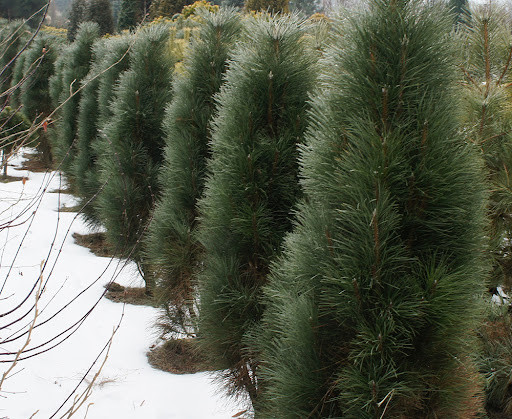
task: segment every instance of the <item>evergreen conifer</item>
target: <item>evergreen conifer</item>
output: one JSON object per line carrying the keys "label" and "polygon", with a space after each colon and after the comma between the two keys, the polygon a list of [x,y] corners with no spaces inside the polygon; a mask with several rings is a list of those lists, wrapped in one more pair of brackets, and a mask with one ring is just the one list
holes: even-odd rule
{"label": "evergreen conifer", "polygon": [[[60,168],[66,176],[68,181],[72,184],[74,180],[73,166],[73,162],[76,156],[76,147],[75,143],[77,132],[77,121],[78,107],[82,91],[78,91],[81,85],[82,80],[87,76],[90,68],[92,56],[92,45],[99,36],[99,29],[97,24],[92,22],[83,22],[79,27],[75,41],[63,52],[64,56],[62,66],[62,74],[56,74],[56,77],[62,77],[61,86],[61,90],[59,102],[63,104],[58,114],[59,117],[56,136],[54,136],[54,153]],[[57,79],[53,87],[57,88],[59,84]]]}
{"label": "evergreen conifer", "polygon": [[152,267],[157,273],[157,300],[164,308],[167,318],[166,324],[180,332],[195,333],[195,328],[190,322],[194,317],[196,295],[195,276],[199,263],[201,251],[196,237],[197,219],[197,202],[203,192],[208,145],[211,138],[209,124],[215,106],[214,96],[220,88],[229,52],[238,38],[241,27],[239,15],[229,8],[213,13],[203,14],[199,37],[194,39],[184,63],[183,72],[175,79],[173,99],[164,119],[164,129],[166,137],[165,160],[159,177],[162,190],[162,197],[155,209],[146,244],[146,252]]}
{"label": "evergreen conifer", "polygon": [[199,335],[206,352],[217,367],[227,369],[221,374],[226,380],[226,385],[234,392],[245,391],[255,403],[258,393],[258,364],[250,350],[248,342],[262,315],[262,306],[259,299],[262,287],[266,282],[270,262],[279,251],[284,234],[291,229],[294,206],[301,192],[298,182],[297,144],[302,142],[306,121],[308,93],[314,86],[316,56],[304,36],[305,24],[294,16],[273,17],[265,14],[259,18],[248,21],[247,34],[234,53],[226,77],[226,81],[218,96],[218,114],[214,120],[212,138],[212,157],[209,163],[204,197],[200,202],[201,223],[199,229],[200,240],[205,249],[204,270],[200,276],[200,300]]}
{"label": "evergreen conifer", "polygon": [[75,39],[80,24],[86,21],[87,11],[87,0],[73,0],[70,10],[68,27],[67,32],[68,41],[72,43]]}
{"label": "evergreen conifer", "polygon": [[463,125],[470,141],[478,145],[484,158],[488,175],[490,195],[489,212],[491,223],[490,237],[492,242],[490,248],[494,261],[489,286],[512,285],[512,200],[512,181],[509,176],[512,169],[512,110],[510,106],[511,56],[512,37],[504,8],[491,5],[480,8],[476,8],[471,11],[471,25],[465,26],[459,31],[462,41],[460,46],[463,54],[463,103],[461,114]]}
{"label": "evergreen conifer", "polygon": [[21,106],[21,102],[20,98],[23,84],[25,83],[24,78],[25,75],[24,70],[26,58],[26,53],[22,53],[16,60],[12,73],[11,80],[9,99],[9,106],[15,110]]}
{"label": "evergreen conifer", "polygon": [[112,11],[112,6],[110,0],[89,0],[87,5],[86,16],[86,20],[89,21],[96,22],[99,27],[101,37],[106,34],[113,34],[115,29]]}
{"label": "evergreen conifer", "polygon": [[301,153],[301,172],[306,199],[300,208],[297,225],[286,240],[283,257],[272,266],[271,280],[265,290],[266,307],[261,336],[264,417],[425,418],[475,418],[481,406],[481,382],[471,358],[475,345],[474,329],[486,270],[484,255],[485,197],[481,163],[474,148],[459,134],[453,53],[447,36],[452,26],[451,16],[413,0],[376,0],[362,16],[351,18],[325,59],[321,93],[314,99],[306,145]]}
{"label": "evergreen conifer", "polygon": [[91,225],[96,226],[101,223],[93,201],[101,187],[98,163],[98,156],[105,148],[104,128],[111,117],[109,109],[109,104],[113,97],[113,89],[121,73],[128,69],[128,53],[132,38],[128,36],[123,36],[97,40],[93,47],[93,64],[87,76],[83,82],[84,87],[82,91],[79,108],[77,135],[77,154],[73,170],[80,202],[85,218]]}
{"label": "evergreen conifer", "polygon": [[130,69],[123,73],[115,90],[115,95],[112,105],[113,115],[106,131],[103,154],[99,157],[102,171],[102,182],[106,184],[98,196],[97,203],[100,216],[107,230],[107,237],[113,247],[122,254],[136,261],[144,276],[147,292],[152,292],[152,279],[142,260],[140,242],[149,222],[152,209],[160,191],[157,179],[157,174],[163,160],[164,137],[162,126],[165,110],[172,97],[171,87],[173,66],[174,61],[169,48],[170,33],[168,25],[150,25],[137,32],[135,42],[130,52]]}
{"label": "evergreen conifer", "polygon": [[151,0],[121,0],[118,22],[118,27],[119,31],[127,29],[131,30],[135,29],[137,25],[141,23],[149,12],[151,4]]}
{"label": "evergreen conifer", "polygon": [[[54,109],[50,95],[49,81],[53,75],[55,70],[55,63],[62,49],[62,39],[51,34],[41,33],[35,39],[28,50],[24,54],[24,73],[28,79],[22,88],[21,99],[24,114],[32,121],[40,122],[49,116]],[[38,149],[41,153],[41,159],[46,167],[50,167],[52,162],[52,155],[50,142],[46,128],[38,131]]]}
{"label": "evergreen conifer", "polygon": [[13,73],[15,66],[15,61],[11,63],[21,49],[29,39],[31,37],[31,33],[24,21],[16,20],[6,24],[1,34],[0,53],[0,91],[3,92],[7,91],[11,85]]}

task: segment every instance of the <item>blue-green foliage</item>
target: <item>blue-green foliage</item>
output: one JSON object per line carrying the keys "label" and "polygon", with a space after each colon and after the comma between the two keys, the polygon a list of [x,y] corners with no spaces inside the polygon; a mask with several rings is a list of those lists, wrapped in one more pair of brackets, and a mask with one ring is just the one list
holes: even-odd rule
{"label": "blue-green foliage", "polygon": [[83,88],[78,110],[77,155],[73,169],[80,201],[80,205],[83,209],[83,214],[88,222],[92,225],[100,225],[100,219],[95,207],[94,201],[101,187],[98,163],[98,157],[104,152],[106,143],[105,128],[112,115],[110,104],[114,94],[114,88],[121,74],[129,68],[128,52],[133,39],[129,36],[124,36],[98,40],[94,45],[93,50],[94,60],[88,75],[83,82]]}
{"label": "blue-green foliage", "polygon": [[164,124],[166,138],[165,161],[159,177],[162,189],[162,198],[155,209],[146,246],[146,252],[153,270],[157,271],[157,298],[163,307],[167,316],[167,324],[171,330],[190,333],[195,333],[194,316],[189,313],[195,311],[196,287],[195,275],[200,262],[201,247],[196,238],[197,220],[197,201],[202,195],[204,186],[206,162],[209,152],[210,131],[209,124],[215,108],[214,96],[219,90],[226,67],[226,61],[234,42],[238,40],[241,27],[240,16],[231,9],[201,15],[200,35],[193,42],[183,64],[183,72],[175,79],[173,100],[167,111]]}
{"label": "blue-green foliage", "polygon": [[252,355],[248,340],[261,319],[262,307],[260,301],[261,287],[265,284],[270,262],[279,251],[284,234],[291,229],[294,205],[301,194],[298,178],[297,144],[302,142],[305,127],[308,95],[315,82],[315,55],[304,37],[304,24],[293,16],[273,17],[264,15],[247,23],[246,37],[233,55],[223,88],[218,96],[218,113],[213,122],[212,154],[204,196],[200,204],[201,219],[200,239],[205,249],[205,268],[201,275],[199,330],[202,343],[218,367],[226,368],[227,385],[235,391],[245,390],[255,402],[258,393],[257,362]]}
{"label": "blue-green foliage", "polygon": [[358,418],[402,417],[473,417],[480,409],[477,395],[482,389],[470,357],[475,343],[472,329],[479,313],[477,297],[482,291],[487,265],[483,258],[485,198],[481,165],[474,150],[460,136],[457,123],[453,53],[446,39],[451,26],[450,16],[414,1],[386,0],[373,2],[369,12],[350,20],[324,62],[323,91],[313,100],[312,123],[301,156],[301,171],[306,197],[294,232],[287,237],[284,256],[274,264],[270,283],[265,292],[267,307],[260,338],[264,384],[262,416],[269,417],[335,417]]}
{"label": "blue-green foliage", "polygon": [[97,200],[97,206],[101,219],[107,230],[107,238],[117,251],[140,262],[141,258],[139,242],[147,227],[152,209],[160,191],[156,176],[163,160],[164,135],[162,125],[165,109],[172,97],[171,87],[173,63],[168,43],[169,39],[169,28],[165,25],[151,25],[140,30],[136,35],[136,40],[130,52],[130,68],[120,76],[111,105],[112,116],[110,123],[106,126],[100,163],[102,172],[100,181],[105,184]]}
{"label": "blue-green foliage", "polygon": [[[53,89],[60,89],[58,103],[62,105],[57,115],[58,119],[56,133],[52,136],[54,153],[59,167],[67,177],[69,182],[73,183],[74,178],[73,163],[76,157],[77,150],[76,146],[78,105],[80,101],[81,93],[80,87],[82,81],[87,75],[91,65],[93,44],[99,36],[99,29],[97,23],[84,22],[79,27],[75,41],[69,47],[63,51],[62,61],[56,64],[58,71],[54,74]],[[55,99],[56,90],[51,96]]]}

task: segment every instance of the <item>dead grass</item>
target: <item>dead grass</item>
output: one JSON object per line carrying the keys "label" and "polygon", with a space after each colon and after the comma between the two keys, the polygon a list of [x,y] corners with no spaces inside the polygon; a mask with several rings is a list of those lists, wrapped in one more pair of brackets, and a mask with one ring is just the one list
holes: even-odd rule
{"label": "dead grass", "polygon": [[114,302],[124,303],[134,305],[140,305],[155,306],[154,299],[149,295],[145,293],[145,288],[124,287],[116,283],[112,283],[107,287],[107,291],[105,295],[106,298]]}
{"label": "dead grass", "polygon": [[183,339],[168,340],[162,345],[152,348],[147,353],[148,362],[155,368],[175,374],[190,374],[207,371],[213,371],[214,369],[207,365],[207,357],[202,354],[197,343],[197,339],[191,338]]}
{"label": "dead grass", "polygon": [[73,190],[68,187],[60,189],[55,189],[47,192],[50,192],[48,193],[66,194],[73,194],[74,192]]}
{"label": "dead grass", "polygon": [[110,247],[107,242],[105,233],[101,233],[81,234],[75,232],[72,235],[78,245],[88,248],[91,252],[97,256],[102,257],[115,257],[114,253]]}
{"label": "dead grass", "polygon": [[0,182],[3,183],[8,183],[17,181],[21,181],[24,179],[28,179],[22,176],[12,176],[8,175],[6,176],[0,175]]}
{"label": "dead grass", "polygon": [[64,205],[59,208],[59,212],[75,212],[73,213],[79,212],[79,211],[81,208],[82,207],[78,205],[72,206],[68,206]]}
{"label": "dead grass", "polygon": [[22,157],[25,159],[20,169],[22,170],[26,170],[37,173],[46,172],[53,169],[47,165],[41,158],[42,155],[38,153],[24,153]]}

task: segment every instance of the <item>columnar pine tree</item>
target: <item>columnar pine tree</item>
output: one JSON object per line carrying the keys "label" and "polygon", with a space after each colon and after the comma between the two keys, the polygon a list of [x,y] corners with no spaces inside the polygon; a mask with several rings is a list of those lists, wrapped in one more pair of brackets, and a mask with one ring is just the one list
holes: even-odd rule
{"label": "columnar pine tree", "polygon": [[218,97],[218,114],[215,118],[212,145],[212,155],[205,187],[205,196],[200,202],[201,221],[200,240],[205,250],[205,267],[200,276],[200,302],[199,333],[204,347],[216,366],[228,369],[222,373],[228,386],[233,392],[246,391],[254,403],[258,394],[258,366],[247,342],[259,322],[262,312],[260,300],[261,288],[266,283],[270,260],[278,253],[284,234],[291,229],[294,205],[301,194],[297,176],[297,145],[302,142],[306,119],[308,93],[313,87],[315,79],[315,55],[304,37],[304,23],[292,16],[276,17],[264,15],[247,23],[247,36],[234,53],[226,78],[226,82]]}
{"label": "columnar pine tree", "polygon": [[14,109],[18,109],[21,105],[21,99],[20,101],[21,91],[21,86],[25,83],[24,78],[24,69],[26,58],[26,53],[22,53],[16,60],[13,66],[11,78],[9,100],[9,106]]}
{"label": "columnar pine tree", "polygon": [[479,318],[478,300],[485,280],[484,239],[485,198],[481,163],[473,146],[468,146],[458,129],[453,52],[447,35],[452,25],[451,17],[416,1],[398,0],[372,0],[368,13],[352,19],[326,57],[322,92],[315,98],[306,143],[301,156],[301,171],[306,199],[300,208],[297,225],[285,242],[284,256],[273,265],[271,279],[265,293],[267,304],[262,329],[262,376],[266,384],[262,395],[263,417],[426,418],[474,418],[481,407],[481,383],[470,356],[474,346],[474,321]]}
{"label": "columnar pine tree", "polygon": [[169,47],[169,27],[165,25],[150,25],[137,32],[135,42],[130,52],[130,69],[121,75],[112,104],[113,115],[110,123],[106,128],[106,139],[100,160],[102,171],[102,182],[107,182],[98,197],[97,204],[100,216],[107,230],[107,237],[113,247],[122,254],[136,261],[144,275],[147,291],[151,292],[152,285],[150,276],[142,261],[140,246],[140,241],[147,227],[154,204],[160,192],[157,180],[157,174],[163,160],[164,134],[161,126],[166,107],[172,98],[171,88],[173,61]]}
{"label": "columnar pine tree", "polygon": [[[25,57],[24,70],[27,80],[22,88],[21,99],[24,114],[32,121],[40,122],[49,116],[54,108],[51,100],[49,82],[55,71],[55,63],[62,49],[63,43],[61,38],[49,34],[41,33],[33,42],[29,49],[22,55]],[[46,167],[50,167],[52,162],[52,157],[51,148],[46,126],[38,132],[38,149],[41,153],[41,159]]]}
{"label": "columnar pine tree", "polygon": [[[68,178],[68,182],[72,184],[74,179],[72,167],[76,154],[77,117],[81,91],[78,91],[82,81],[88,73],[90,68],[92,55],[92,45],[99,36],[99,31],[97,23],[87,22],[83,22],[79,27],[75,41],[64,51],[64,55],[62,67],[62,80],[60,97],[59,102],[63,104],[58,114],[59,119],[54,142],[54,153],[60,168]],[[58,73],[55,77],[59,77]]]}
{"label": "columnar pine tree", "polygon": [[115,30],[114,20],[113,19],[112,8],[110,0],[89,0],[87,7],[86,16],[86,20],[94,22],[98,24],[101,36],[108,34],[113,34]]}
{"label": "columnar pine tree", "polygon": [[162,190],[162,198],[156,207],[150,227],[146,247],[147,257],[157,274],[157,300],[164,310],[167,317],[166,324],[180,332],[195,333],[195,328],[190,320],[194,320],[196,295],[195,275],[198,268],[201,247],[196,238],[197,218],[197,202],[203,192],[208,145],[211,138],[209,124],[215,105],[213,96],[218,92],[226,66],[228,54],[238,37],[241,27],[239,15],[229,8],[215,13],[203,14],[199,37],[194,40],[184,61],[183,72],[175,79],[173,100],[166,114],[164,128],[166,137],[165,160],[159,177]]}
{"label": "columnar pine tree", "polygon": [[83,214],[88,222],[92,225],[100,225],[100,220],[93,202],[101,186],[98,163],[98,156],[105,148],[104,128],[111,115],[108,105],[113,96],[113,89],[121,73],[128,69],[128,53],[132,37],[127,36],[97,40],[93,47],[94,60],[89,73],[83,82],[84,87],[82,91],[79,106],[77,137],[77,155],[73,167],[80,204],[83,209]]}
{"label": "columnar pine tree", "polygon": [[49,93],[53,107],[56,109],[60,104],[60,100],[63,89],[63,78],[64,66],[66,59],[66,54],[69,46],[65,45],[67,46],[63,46],[61,53],[55,62],[53,75],[49,78]]}
{"label": "columnar pine tree", "polygon": [[[20,20],[16,20],[8,23],[2,32],[2,36],[0,46],[0,92],[6,92],[11,85],[12,78],[15,62],[11,63],[11,60],[15,59],[15,57],[31,36],[31,32],[25,22]],[[6,100],[4,97],[2,101]]]}
{"label": "columnar pine tree", "polygon": [[86,18],[87,12],[87,0],[73,0],[71,4],[67,33],[68,41],[73,42],[75,39],[80,24],[87,20]]}
{"label": "columnar pine tree", "polygon": [[502,7],[488,5],[471,11],[471,24],[463,27],[459,32],[462,41],[460,46],[463,53],[462,75],[463,81],[463,107],[461,111],[462,122],[470,140],[481,149],[488,173],[490,195],[489,212],[491,223],[491,251],[494,261],[490,285],[494,287],[498,285],[512,285],[512,182],[509,175],[512,170],[512,113],[510,89],[511,71],[512,37],[505,11]]}
{"label": "columnar pine tree", "polygon": [[119,13],[118,24],[118,28],[120,31],[126,29],[133,29],[140,23],[144,20],[149,11],[151,4],[151,0],[121,0]]}
{"label": "columnar pine tree", "polygon": [[[461,68],[463,100],[461,114],[464,128],[471,142],[475,143],[480,149],[484,158],[490,195],[488,212],[491,223],[490,236],[490,249],[493,259],[492,272],[489,284],[490,290],[496,293],[498,285],[508,290],[512,285],[512,181],[509,176],[512,169],[512,115],[510,82],[512,74],[510,69],[512,53],[512,38],[505,9],[501,6],[488,4],[484,7],[471,8],[471,25],[461,27],[458,32],[462,41],[460,46],[464,56]],[[482,349],[480,357],[481,369],[485,376],[487,408],[512,413],[512,395],[509,390],[512,374],[511,364],[512,342],[510,333],[511,313],[493,306],[480,330]],[[495,331],[504,330],[502,334]]]}

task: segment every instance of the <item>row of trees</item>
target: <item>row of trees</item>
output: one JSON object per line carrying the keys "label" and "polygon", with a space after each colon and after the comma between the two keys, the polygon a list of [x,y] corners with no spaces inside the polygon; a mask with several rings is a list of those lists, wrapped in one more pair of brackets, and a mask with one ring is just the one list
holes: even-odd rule
{"label": "row of trees", "polygon": [[[482,297],[485,287],[508,282],[509,191],[510,118],[503,104],[509,102],[510,34],[492,7],[471,14],[471,25],[456,24],[446,10],[413,0],[377,0],[365,11],[332,24],[324,20],[305,21],[293,16],[242,16],[229,8],[211,12],[196,10],[193,18],[146,25],[133,34],[101,39],[97,23],[81,23],[74,42],[68,46],[49,36],[22,55],[23,78],[41,50],[54,75],[28,85],[20,96],[26,116],[47,119],[51,111],[33,106],[51,102],[58,109],[51,135],[52,153],[81,202],[83,213],[92,226],[105,226],[108,240],[118,254],[136,261],[145,280],[147,293],[153,295],[165,314],[170,335],[197,337],[231,393],[247,395],[256,413],[265,417],[474,417],[482,410],[482,372],[488,379],[489,404],[504,408],[510,372],[497,376],[494,366],[478,363],[476,328],[483,322]],[[182,63],[177,42],[197,27]],[[29,98],[31,91],[45,94],[44,99]]]}

